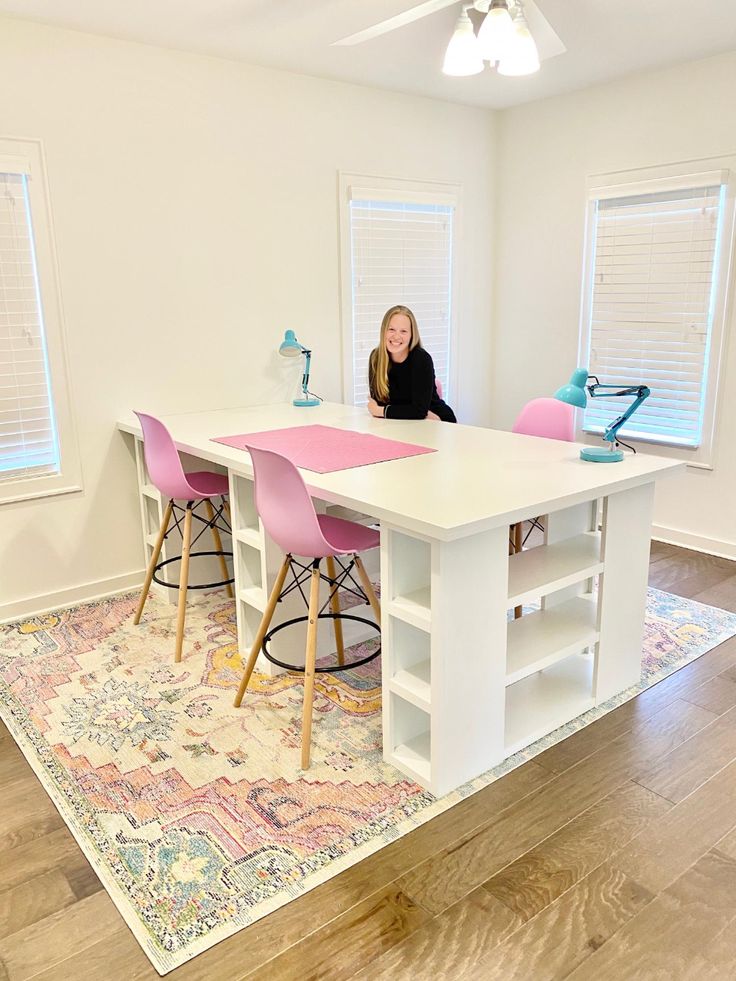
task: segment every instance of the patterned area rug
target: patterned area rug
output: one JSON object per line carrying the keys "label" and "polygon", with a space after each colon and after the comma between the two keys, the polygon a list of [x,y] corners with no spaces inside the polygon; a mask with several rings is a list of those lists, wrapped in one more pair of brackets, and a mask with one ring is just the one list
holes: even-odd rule
{"label": "patterned area rug", "polygon": [[188,610],[184,661],[172,664],[174,608],[152,598],[140,628],[131,625],[136,597],[116,597],[50,615],[0,627],[0,714],[156,969],[164,973],[362,859],[431,818],[736,633],[736,615],[650,589],[641,684],[588,713],[439,801],[382,761],[379,666],[377,660],[349,674],[318,675],[311,770],[299,770],[302,687],[299,676],[256,676],[240,710],[232,707],[233,690],[240,678],[233,603],[210,596]]}

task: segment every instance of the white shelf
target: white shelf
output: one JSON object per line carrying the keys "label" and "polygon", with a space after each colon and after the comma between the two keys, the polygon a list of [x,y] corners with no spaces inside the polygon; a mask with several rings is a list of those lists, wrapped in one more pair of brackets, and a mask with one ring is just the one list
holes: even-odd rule
{"label": "white shelf", "polygon": [[597,629],[597,605],[595,599],[588,597],[576,597],[554,607],[529,614],[509,622],[507,629],[507,659],[506,686],[519,684],[524,678],[572,655],[597,642],[599,635]]}
{"label": "white shelf", "polygon": [[395,694],[405,699],[429,714],[431,709],[430,662],[428,658],[408,668],[398,671],[389,682],[390,690]]}
{"label": "white shelf", "polygon": [[389,612],[405,622],[422,630],[431,631],[430,587],[426,586],[406,594],[394,597],[389,603]]}
{"label": "white shelf", "polygon": [[600,535],[596,532],[589,532],[569,538],[554,544],[534,547],[509,558],[508,607],[520,605],[598,574],[603,570]]}
{"label": "white shelf", "polygon": [[430,732],[426,731],[396,747],[392,755],[393,758],[403,771],[425,786],[429,784],[431,775],[430,752]]}
{"label": "white shelf", "polygon": [[238,598],[249,605],[261,611],[265,611],[266,602],[263,590],[258,587],[250,587],[246,588],[241,588],[238,593]]}
{"label": "white shelf", "polygon": [[592,657],[576,654],[543,671],[530,676],[506,690],[505,752],[511,755],[593,707],[592,683],[594,662]]}
{"label": "white shelf", "polygon": [[233,535],[236,540],[247,545],[260,550],[262,541],[259,527],[244,527],[234,531]]}
{"label": "white shelf", "polygon": [[161,495],[158,489],[154,485],[150,484],[145,484],[141,486],[141,493],[145,496],[157,501],[161,500]]}

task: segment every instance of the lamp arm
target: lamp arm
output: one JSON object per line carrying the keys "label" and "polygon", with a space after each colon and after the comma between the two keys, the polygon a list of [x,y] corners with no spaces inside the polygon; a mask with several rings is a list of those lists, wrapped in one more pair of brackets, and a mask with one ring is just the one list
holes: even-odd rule
{"label": "lamp arm", "polygon": [[311,356],[311,350],[303,348],[303,353],[305,356],[305,363],[302,381],[302,388],[305,398],[308,394],[308,385],[310,372]]}
{"label": "lamp arm", "polygon": [[646,386],[632,386],[621,388],[621,386],[596,383],[586,387],[591,398],[618,397],[636,395],[635,399],[622,414],[606,427],[603,437],[604,441],[615,442],[619,431],[627,421],[646,399],[651,394],[651,390]]}

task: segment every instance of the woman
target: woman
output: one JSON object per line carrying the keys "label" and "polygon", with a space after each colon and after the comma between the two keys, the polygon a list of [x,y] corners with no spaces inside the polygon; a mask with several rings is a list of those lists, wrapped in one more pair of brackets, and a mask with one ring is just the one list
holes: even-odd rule
{"label": "woman", "polygon": [[432,358],[422,346],[415,316],[409,308],[399,305],[389,309],[383,317],[378,347],[371,352],[369,363],[369,385],[371,396],[368,402],[368,410],[375,417],[398,419],[421,419],[428,418],[449,422],[457,422],[454,411],[439,397],[436,386]]}

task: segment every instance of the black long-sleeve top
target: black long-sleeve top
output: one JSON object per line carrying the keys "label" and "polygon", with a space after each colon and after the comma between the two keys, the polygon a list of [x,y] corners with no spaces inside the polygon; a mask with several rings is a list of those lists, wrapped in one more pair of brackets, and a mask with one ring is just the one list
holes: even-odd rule
{"label": "black long-sleeve top", "polygon": [[429,411],[433,412],[444,422],[457,422],[454,412],[439,396],[436,389],[434,368],[431,356],[424,348],[414,347],[403,362],[390,361],[388,373],[389,395],[388,401],[384,402],[376,397],[373,376],[368,379],[372,396],[380,404],[384,404],[384,417],[395,419],[424,419]]}

